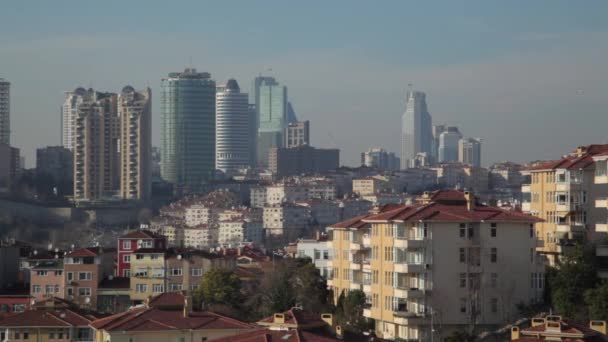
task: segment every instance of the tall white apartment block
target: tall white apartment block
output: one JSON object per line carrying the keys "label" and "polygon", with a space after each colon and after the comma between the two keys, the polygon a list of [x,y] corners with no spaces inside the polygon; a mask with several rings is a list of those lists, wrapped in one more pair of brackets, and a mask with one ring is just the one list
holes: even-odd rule
{"label": "tall white apartment block", "polygon": [[249,166],[251,159],[250,154],[251,150],[250,145],[254,142],[251,141],[250,126],[254,124],[250,115],[247,93],[241,93],[238,84],[235,79],[230,79],[224,87],[218,87],[216,94],[216,156],[215,160],[216,168],[229,175],[236,173],[240,169]]}

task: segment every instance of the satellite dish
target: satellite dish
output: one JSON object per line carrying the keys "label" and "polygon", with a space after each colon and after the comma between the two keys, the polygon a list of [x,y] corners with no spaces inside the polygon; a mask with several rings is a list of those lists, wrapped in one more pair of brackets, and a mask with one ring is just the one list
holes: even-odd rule
{"label": "satellite dish", "polygon": [[90,297],[86,296],[88,297],[85,297],[85,303],[88,304],[89,304],[91,300]]}
{"label": "satellite dish", "polygon": [[60,251],[58,250],[60,249],[56,248],[54,249],[55,253],[58,253]]}
{"label": "satellite dish", "polygon": [[181,255],[177,255],[177,259],[180,260],[182,259],[182,255],[180,254]]}
{"label": "satellite dish", "polygon": [[36,302],[34,298],[33,300],[32,298],[31,303],[32,306],[35,305]]}
{"label": "satellite dish", "polygon": [[114,276],[113,275],[109,275],[108,278],[109,280],[113,280],[114,278]]}
{"label": "satellite dish", "polygon": [[38,251],[36,250],[34,250],[33,254],[36,255],[38,254]]}
{"label": "satellite dish", "polygon": [[52,243],[49,243],[48,245],[48,249],[49,251],[52,250],[52,245],[53,247]]}

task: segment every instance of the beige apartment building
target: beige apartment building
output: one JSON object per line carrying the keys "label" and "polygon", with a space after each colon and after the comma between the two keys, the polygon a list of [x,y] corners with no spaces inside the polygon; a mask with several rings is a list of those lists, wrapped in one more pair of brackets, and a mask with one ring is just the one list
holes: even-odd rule
{"label": "beige apartment building", "polygon": [[608,145],[591,145],[579,147],[559,160],[540,163],[527,169],[523,172],[530,175],[531,183],[522,185],[522,191],[525,200],[522,204],[522,211],[544,219],[536,227],[538,237],[543,240],[543,245],[537,250],[549,256],[549,261],[554,262],[555,256],[562,253],[564,247],[572,240],[586,240],[596,241],[606,236],[607,212],[602,201],[608,193],[608,185],[605,174],[605,162],[601,161],[602,155],[608,152]]}
{"label": "beige apartment building", "polygon": [[120,176],[121,184],[120,189],[121,197],[125,199],[149,199],[151,190],[151,141],[152,129],[151,106],[151,89],[147,88],[139,93],[130,86],[125,86],[118,98],[118,111],[120,119],[120,151],[121,165]]}
{"label": "beige apartment building", "polygon": [[78,201],[87,200],[93,200],[111,195],[119,189],[119,161],[118,154],[119,122],[117,112],[117,95],[112,93],[102,93],[89,89],[84,96],[84,100],[78,107],[75,124],[74,161],[74,200]]}
{"label": "beige apartment building", "polygon": [[353,179],[352,183],[353,193],[361,196],[377,194],[378,193],[388,191],[390,187],[389,179],[382,177],[366,177],[368,178],[357,179]]}
{"label": "beige apartment building", "polygon": [[364,316],[374,320],[376,334],[385,339],[430,340],[446,335],[454,330],[473,325],[484,328],[496,327],[517,317],[516,303],[531,303],[541,300],[544,286],[544,262],[536,253],[537,239],[533,225],[540,220],[530,215],[480,205],[472,193],[450,190],[424,194],[419,204],[388,206],[382,210],[335,224],[328,228],[333,259],[328,266],[332,269],[328,284],[334,291],[335,301],[342,291],[363,290],[367,301]]}

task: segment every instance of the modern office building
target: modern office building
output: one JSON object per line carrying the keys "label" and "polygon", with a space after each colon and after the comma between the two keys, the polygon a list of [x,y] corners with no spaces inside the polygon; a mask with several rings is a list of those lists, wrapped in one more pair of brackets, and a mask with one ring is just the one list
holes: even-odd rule
{"label": "modern office building", "polygon": [[489,328],[503,325],[520,317],[517,303],[531,303],[542,300],[545,282],[543,258],[536,255],[537,237],[533,226],[539,219],[529,215],[479,204],[473,193],[451,190],[423,194],[419,204],[391,206],[332,225],[328,229],[333,257],[328,266],[332,268],[328,284],[333,290],[335,302],[342,293],[358,289],[365,293],[367,303],[362,315],[375,321],[375,332],[379,337],[392,340],[439,340],[455,331],[472,325]]}
{"label": "modern office building", "polygon": [[400,169],[400,161],[398,157],[392,152],[388,152],[382,148],[372,148],[367,151],[361,154],[361,165],[373,168],[377,168],[383,170],[389,170],[391,171]]}
{"label": "modern office building", "polygon": [[74,147],[75,129],[75,124],[77,115],[78,107],[83,101],[84,98],[88,91],[80,86],[73,91],[69,91],[65,92],[65,98],[62,106],[61,121],[62,128],[61,131],[61,136],[62,146],[72,151]]}
{"label": "modern office building", "polygon": [[120,123],[117,111],[117,94],[111,93],[102,93],[89,89],[84,96],[82,103],[78,104],[75,122],[74,155],[74,201],[80,201],[95,200],[116,195],[120,186],[120,160],[118,156],[118,143],[120,131]]}
{"label": "modern office building", "polygon": [[337,169],[339,166],[339,149],[319,149],[309,146],[301,146],[290,148],[271,148],[269,154],[269,170],[278,177],[305,174],[324,173],[328,171]]}
{"label": "modern office building", "polygon": [[152,165],[151,154],[152,125],[151,104],[151,89],[147,88],[140,93],[130,86],[125,86],[118,97],[118,113],[120,120],[120,156],[121,160],[120,177],[120,194],[123,199],[144,200],[150,198],[151,188],[151,169]]}
{"label": "modern office building", "polygon": [[439,152],[439,141],[441,133],[445,132],[448,126],[444,125],[433,125],[432,128],[432,133],[433,137],[432,144],[432,156],[436,162],[437,158],[438,160]]}
{"label": "modern office building", "polygon": [[432,130],[432,118],[427,109],[426,96],[424,92],[414,91],[408,91],[406,97],[406,110],[402,117],[401,152],[401,168],[405,169],[413,166],[413,161],[419,153],[425,153],[430,157],[432,153],[432,143],[433,139]]}
{"label": "modern office building", "polygon": [[0,142],[10,146],[10,135],[11,131],[10,126],[10,82],[9,82],[2,78],[0,78]]}
{"label": "modern office building", "polygon": [[219,87],[216,96],[216,154],[215,158],[216,168],[222,171],[227,175],[234,175],[238,170],[250,165],[251,159],[250,153],[252,141],[251,140],[250,128],[253,123],[250,116],[247,93],[241,93],[239,86],[236,80],[230,78],[224,87]]}
{"label": "modern office building", "polygon": [[523,211],[543,219],[541,223],[537,224],[537,234],[543,241],[543,245],[537,250],[550,256],[549,260],[553,263],[557,260],[552,256],[562,254],[572,241],[582,241],[586,240],[599,241],[605,238],[607,231],[607,211],[601,206],[605,206],[608,187],[606,180],[606,162],[601,160],[601,156],[608,154],[608,145],[590,145],[579,147],[562,158],[554,161],[542,162],[525,169],[523,173],[530,176],[530,184],[522,184],[522,195],[524,199],[522,206]]}
{"label": "modern office building", "polygon": [[458,145],[458,160],[460,163],[479,167],[481,164],[481,138],[464,138],[459,140]]}
{"label": "modern office building", "polygon": [[310,123],[307,119],[306,121],[297,122],[292,122],[288,124],[285,130],[285,141],[284,146],[287,148],[310,145]]}
{"label": "modern office building", "polygon": [[186,68],[184,72],[173,72],[161,80],[161,176],[178,190],[194,190],[212,177],[215,166],[215,105],[216,85],[210,74],[206,72],[198,72],[193,68]]}
{"label": "modern office building", "polygon": [[438,157],[438,162],[443,163],[448,162],[459,161],[459,142],[462,138],[462,135],[458,129],[458,127],[452,126],[448,126],[446,130],[440,134],[439,138]]}
{"label": "modern office building", "polygon": [[260,76],[254,82],[254,96],[256,107],[256,114],[258,121],[257,125],[258,129],[257,142],[257,161],[260,166],[268,166],[268,156],[270,148],[278,148],[283,147],[284,133],[287,123],[287,87],[281,85],[273,78]]}

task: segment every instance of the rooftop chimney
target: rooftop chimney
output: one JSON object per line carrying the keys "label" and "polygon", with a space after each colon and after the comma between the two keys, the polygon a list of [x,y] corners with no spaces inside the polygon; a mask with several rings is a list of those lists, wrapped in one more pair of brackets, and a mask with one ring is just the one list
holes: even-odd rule
{"label": "rooftop chimney", "polygon": [[322,313],[321,316],[322,320],[327,323],[330,327],[333,327],[333,315],[330,313]]}
{"label": "rooftop chimney", "polygon": [[188,318],[190,313],[192,312],[192,300],[190,296],[184,296],[184,303],[183,312],[184,318]]}
{"label": "rooftop chimney", "polygon": [[592,320],[589,325],[590,329],[594,330],[601,333],[605,335],[607,334],[607,322],[605,321]]}
{"label": "rooftop chimney", "polygon": [[284,324],[285,322],[285,315],[282,313],[275,313],[273,317],[273,322],[279,324]]}
{"label": "rooftop chimney", "polygon": [[578,157],[579,157],[583,155],[586,151],[587,150],[586,146],[579,146],[578,148],[577,146],[576,153]]}
{"label": "rooftop chimney", "polygon": [[532,327],[534,327],[545,324],[545,319],[540,317],[535,317],[537,318],[533,318],[531,322]]}
{"label": "rooftop chimney", "polygon": [[342,340],[344,336],[343,337],[343,332],[342,327],[338,325],[335,329],[336,333],[336,338],[340,340]]}
{"label": "rooftop chimney", "polygon": [[515,326],[511,328],[511,340],[518,340],[520,337],[520,332],[519,327]]}
{"label": "rooftop chimney", "polygon": [[467,191],[465,191],[464,194],[465,199],[467,203],[467,210],[471,211],[475,209],[476,201],[475,197],[471,192]]}

